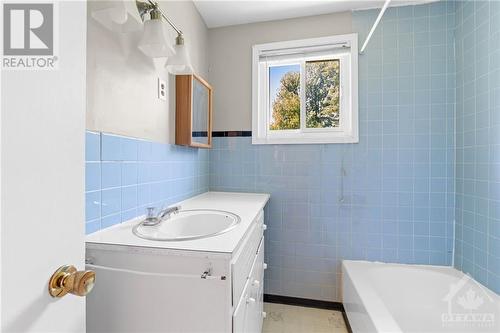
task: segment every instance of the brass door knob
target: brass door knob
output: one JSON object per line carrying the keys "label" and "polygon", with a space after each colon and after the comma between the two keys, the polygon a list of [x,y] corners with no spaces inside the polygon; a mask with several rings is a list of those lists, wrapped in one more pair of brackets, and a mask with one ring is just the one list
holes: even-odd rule
{"label": "brass door knob", "polygon": [[93,288],[95,284],[95,272],[91,271],[78,271],[73,265],[68,265],[66,266],[61,266],[52,276],[49,281],[48,289],[49,293],[52,297],[62,297],[69,293],[79,296],[86,296]]}

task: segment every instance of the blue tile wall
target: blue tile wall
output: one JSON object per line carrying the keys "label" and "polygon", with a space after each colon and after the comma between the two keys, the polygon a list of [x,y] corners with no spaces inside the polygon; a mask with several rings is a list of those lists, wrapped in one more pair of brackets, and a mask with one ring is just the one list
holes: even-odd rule
{"label": "blue tile wall", "polygon": [[457,136],[456,153],[457,172],[456,177],[456,227],[455,266],[465,272],[469,273],[477,280],[500,294],[500,1],[467,1],[457,3],[456,20],[457,99],[456,110],[456,132]]}
{"label": "blue tile wall", "polygon": [[[266,256],[269,268],[266,272],[266,293],[315,299],[339,301],[340,264],[342,259],[360,259],[407,263],[450,265],[452,261],[454,205],[454,135],[455,73],[453,52],[454,4],[435,3],[389,9],[364,54],[359,59],[360,144],[322,145],[251,145],[251,138],[214,138],[214,148],[210,154],[210,189],[215,190],[268,192],[272,194],[267,210]],[[353,12],[353,27],[362,43],[379,11]]]}
{"label": "blue tile wall", "polygon": [[144,214],[145,208],[151,206],[158,207],[176,202],[200,193],[206,192],[209,187],[209,154],[207,150],[195,149],[101,133],[88,132],[86,134],[86,234],[91,233]]}

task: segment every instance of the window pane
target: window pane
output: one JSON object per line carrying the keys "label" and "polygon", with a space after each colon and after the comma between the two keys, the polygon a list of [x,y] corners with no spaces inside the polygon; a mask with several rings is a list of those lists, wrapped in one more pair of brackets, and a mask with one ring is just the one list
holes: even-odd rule
{"label": "window pane", "polygon": [[299,95],[300,85],[300,64],[269,67],[269,84],[270,108],[271,112],[270,117],[270,130],[277,130],[300,129],[300,99]]}
{"label": "window pane", "polygon": [[340,62],[337,58],[332,60],[307,61],[305,65],[306,79],[306,128],[330,128],[339,127],[340,109]]}

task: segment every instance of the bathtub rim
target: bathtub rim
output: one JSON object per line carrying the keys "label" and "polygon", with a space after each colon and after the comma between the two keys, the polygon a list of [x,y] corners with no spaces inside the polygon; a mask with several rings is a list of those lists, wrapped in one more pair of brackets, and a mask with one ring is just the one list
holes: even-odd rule
{"label": "bathtub rim", "polygon": [[[500,301],[500,295],[488,288],[468,274],[452,266],[446,265],[412,264],[396,263],[376,261],[356,260],[342,260],[342,284],[346,280],[344,274],[346,274],[364,309],[367,315],[378,332],[403,332],[399,325],[378,294],[375,289],[363,275],[363,270],[385,267],[396,267],[404,269],[413,268],[449,275],[461,280],[465,275],[473,281],[490,297],[494,300]],[[366,302],[368,296],[360,297],[360,291],[366,295],[370,295],[371,299]],[[347,317],[349,313],[345,305]],[[357,277],[353,278],[353,271]],[[385,315],[385,318],[378,315]],[[342,295],[345,301],[345,295]],[[499,311],[494,313],[500,314]]]}
{"label": "bathtub rim", "polygon": [[[363,281],[359,281],[359,276],[353,276],[354,270],[359,269],[359,267],[353,267],[359,265],[360,263],[369,264],[378,263],[385,264],[381,262],[374,262],[358,260],[342,260],[342,270],[346,275],[358,297],[366,313],[378,332],[403,332],[383,302],[381,298],[371,286],[367,286]],[[349,319],[349,312],[347,307],[345,311]],[[343,281],[347,281],[346,277],[342,276]]]}

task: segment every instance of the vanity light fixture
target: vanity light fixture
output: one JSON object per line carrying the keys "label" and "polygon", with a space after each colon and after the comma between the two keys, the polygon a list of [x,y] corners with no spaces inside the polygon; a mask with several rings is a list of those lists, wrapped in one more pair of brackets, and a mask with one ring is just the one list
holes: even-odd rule
{"label": "vanity light fixture", "polygon": [[[159,6],[158,3],[151,0],[143,1],[136,0],[136,4],[140,15],[145,25],[143,37],[138,47],[147,55],[153,58],[160,57],[169,57],[166,64],[167,70],[172,74],[188,74],[192,73],[192,69],[189,56],[185,46],[183,33],[164,13]],[[162,17],[172,27],[177,34],[176,42],[173,48],[165,42],[164,37],[162,40],[163,30],[160,31]],[[145,20],[146,14],[150,14],[150,20]]]}
{"label": "vanity light fixture", "polygon": [[143,23],[136,6],[133,1],[121,0],[117,0],[113,1],[90,1],[90,9],[92,18],[94,19],[109,30],[124,33],[141,30]]}
{"label": "vanity light fixture", "polygon": [[163,29],[163,25],[161,21],[162,14],[156,6],[148,12],[151,19],[144,21],[144,29],[142,37],[138,44],[138,48],[147,56],[151,58],[157,58],[168,57],[174,54],[174,51],[170,44],[167,43]]}
{"label": "vanity light fixture", "polygon": [[180,33],[176,38],[176,44],[174,45],[175,55],[171,57],[167,60],[166,67],[167,71],[172,74],[192,74],[193,72],[188,52],[187,51],[182,33]]}

